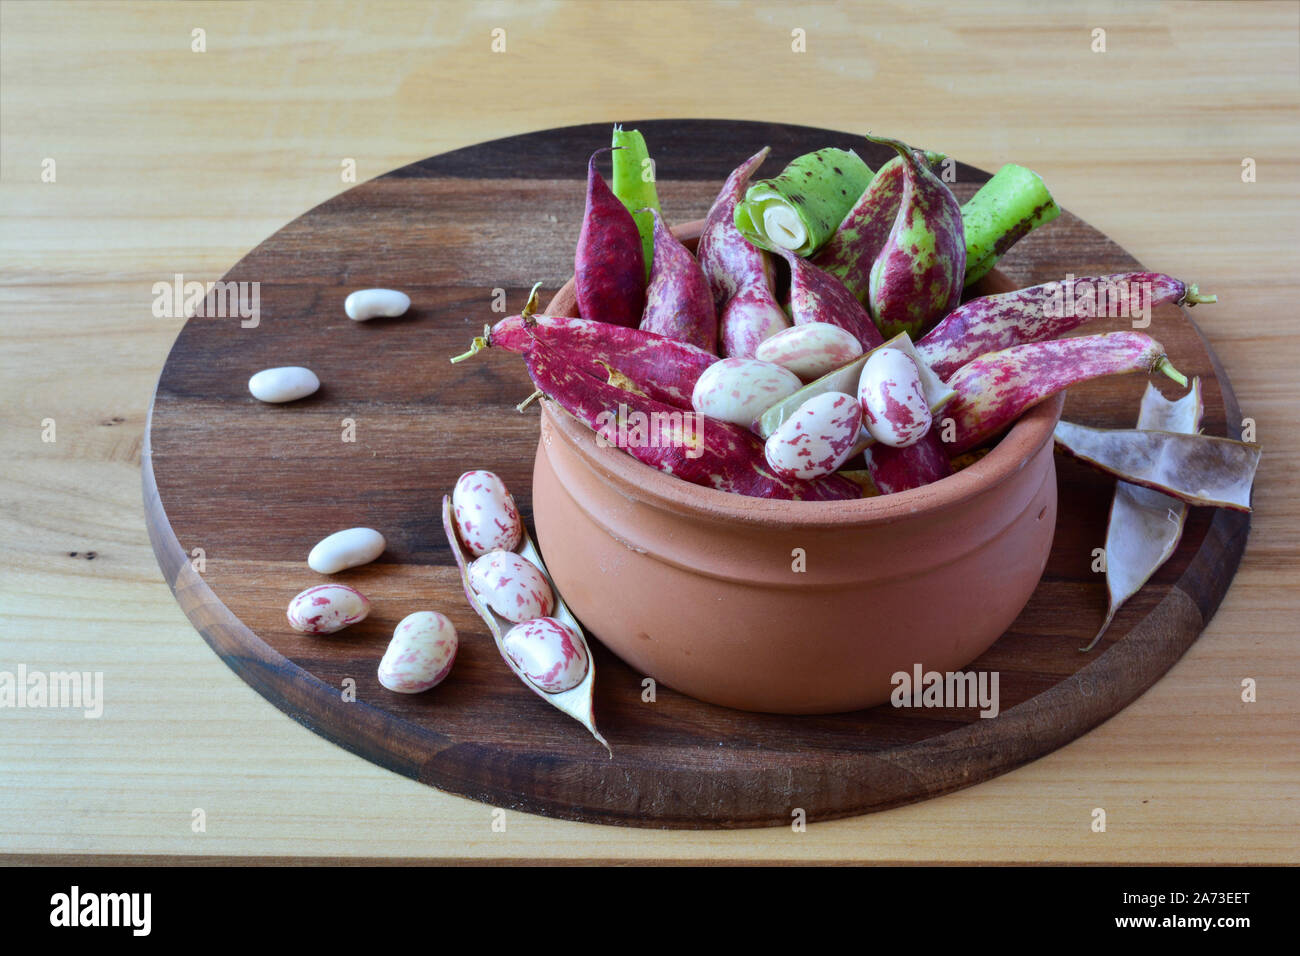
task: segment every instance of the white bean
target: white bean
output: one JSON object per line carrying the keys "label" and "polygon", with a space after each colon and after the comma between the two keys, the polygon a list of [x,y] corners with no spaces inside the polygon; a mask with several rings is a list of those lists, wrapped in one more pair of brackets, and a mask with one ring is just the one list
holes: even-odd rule
{"label": "white bean", "polygon": [[335,532],[320,541],[312,548],[307,560],[310,568],[318,573],[329,574],[372,562],[385,550],[386,542],[382,534],[374,529],[359,527]]}
{"label": "white bean", "polygon": [[320,387],[320,380],[309,368],[291,366],[266,369],[253,375],[250,379],[248,385],[250,393],[258,400],[269,403],[282,403],[297,400],[315,393]]}
{"label": "white bean", "polygon": [[395,317],[403,315],[410,307],[410,296],[397,290],[373,288],[354,291],[348,295],[344,304],[345,311],[349,318],[355,321],[363,321],[378,317]]}

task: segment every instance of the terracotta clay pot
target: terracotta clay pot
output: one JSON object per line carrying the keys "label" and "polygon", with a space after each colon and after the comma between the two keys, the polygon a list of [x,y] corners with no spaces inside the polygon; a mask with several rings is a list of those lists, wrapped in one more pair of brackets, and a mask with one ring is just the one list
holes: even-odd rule
{"label": "terracotta clay pot", "polygon": [[[1064,399],[1058,396],[1027,412],[983,459],[949,478],[909,492],[848,502],[806,502],[754,499],[692,485],[644,465],[619,448],[598,446],[593,432],[552,403],[544,402],[533,486],[533,509],[539,544],[559,591],[590,633],[636,670],[673,689],[708,702],[746,710],[807,714],[853,710],[887,702],[896,672],[960,670],[995,642],[1028,602],[1046,565],[1055,527],[1057,493],[1051,436]],[[576,314],[571,287],[566,285],[545,310],[552,314]],[[691,222],[678,230],[689,246],[703,224]]]}

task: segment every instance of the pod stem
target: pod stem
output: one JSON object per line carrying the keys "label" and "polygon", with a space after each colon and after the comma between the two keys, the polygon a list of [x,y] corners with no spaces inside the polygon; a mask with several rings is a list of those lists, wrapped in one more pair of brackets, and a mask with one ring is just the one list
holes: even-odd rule
{"label": "pod stem", "polygon": [[1197,284],[1190,284],[1187,289],[1181,303],[1190,307],[1199,304],[1206,304],[1217,303],[1217,294],[1204,294],[1200,293]]}
{"label": "pod stem", "polygon": [[1167,356],[1161,355],[1154,364],[1152,370],[1154,372],[1158,371],[1164,374],[1173,380],[1181,386],[1186,387],[1188,383],[1187,377],[1177,370],[1173,365]]}
{"label": "pod stem", "polygon": [[542,390],[536,390],[527,398],[516,406],[517,411],[521,413],[525,411],[527,407],[540,398],[544,396]]}
{"label": "pod stem", "polygon": [[451,358],[450,363],[455,364],[464,361],[475,356],[484,349],[490,347],[490,342],[491,326],[485,324],[483,335],[474,338],[468,351],[457,356]]}
{"label": "pod stem", "polygon": [[538,291],[543,282],[537,281],[530,291],[529,296],[522,311],[521,315],[526,319],[532,316],[536,311],[539,305]]}

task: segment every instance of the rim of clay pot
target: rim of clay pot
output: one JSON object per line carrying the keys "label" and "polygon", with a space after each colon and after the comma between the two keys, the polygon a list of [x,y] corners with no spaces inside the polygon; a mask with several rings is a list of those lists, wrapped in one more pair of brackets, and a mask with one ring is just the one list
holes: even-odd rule
{"label": "rim of clay pot", "polygon": [[[813,528],[882,523],[941,510],[992,489],[1022,469],[1045,444],[1051,441],[1065,401],[1062,392],[1027,410],[981,459],[952,475],[922,487],[888,495],[841,501],[800,501],[751,497],[688,483],[641,462],[617,447],[599,445],[590,428],[549,400],[542,399],[543,414],[596,471],[617,484],[621,493],[674,512],[712,520],[787,528]],[[552,314],[576,314],[572,278],[554,296],[543,311]],[[696,220],[673,227],[674,234],[690,247],[701,233],[705,220]],[[558,302],[565,311],[555,310]]]}
{"label": "rim of clay pot", "polygon": [[882,523],[942,510],[995,488],[1021,470],[1052,437],[1065,397],[1059,394],[1028,410],[987,454],[959,472],[925,486],[891,494],[853,500],[827,501],[802,501],[751,497],[692,484],[638,461],[621,448],[598,445],[590,428],[548,400],[543,399],[543,413],[596,472],[616,485],[621,493],[676,513],[715,520],[787,528],[813,528]]}

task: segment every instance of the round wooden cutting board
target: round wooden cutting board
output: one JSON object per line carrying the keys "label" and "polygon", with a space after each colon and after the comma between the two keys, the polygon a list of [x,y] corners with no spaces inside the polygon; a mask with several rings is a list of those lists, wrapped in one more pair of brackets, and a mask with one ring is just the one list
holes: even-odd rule
{"label": "round wooden cutting board", "polygon": [[[465,469],[491,469],[504,477],[531,526],[531,477],[538,434],[536,408],[513,408],[533,390],[519,356],[491,351],[456,366],[449,363],[505,302],[516,313],[536,280],[551,294],[568,278],[582,214],[587,156],[609,142],[609,123],[544,131],[486,143],[425,160],[349,190],[293,221],[241,260],[224,279],[260,283],[260,321],[246,328],[238,316],[189,318],[169,355],[154,398],[142,463],[150,537],[167,580],[188,617],[227,664],[288,715],[365,758],[436,787],[489,803],[574,820],[652,827],[746,827],[788,824],[799,809],[813,822],[877,810],[975,784],[1058,748],[1118,712],[1159,678],[1193,642],[1221,601],[1246,544],[1248,516],[1196,507],[1176,554],[1124,608],[1096,650],[1080,654],[1105,615],[1105,578],[1091,570],[1093,549],[1103,545],[1114,481],[1058,456],[1060,504],[1054,549],[1040,586],[1012,628],[969,669],[999,672],[1000,715],[982,720],[976,710],[877,709],[815,718],[752,714],[703,704],[660,685],[655,701],[643,701],[642,676],[596,644],[596,717],[613,757],[581,727],[516,681],[466,600],[440,522],[439,503]],[[638,123],[656,159],[664,213],[671,223],[702,217],[730,170],[766,143],[774,149],[763,171],[771,175],[798,154],[828,145],[856,148],[874,169],[889,153],[847,133],[764,123],[687,120]],[[284,611],[293,594],[323,579],[305,565],[309,548],[325,534],[351,526],[374,526],[386,535],[389,548],[377,563],[334,576],[366,593],[375,608],[367,621],[327,638],[290,630]],[[1139,264],[1103,235],[1067,212],[1016,246],[1000,269],[1015,285],[1137,269]],[[376,681],[376,664],[401,617],[426,608],[449,614],[462,638],[458,662],[445,684],[423,695],[390,694]],[[1150,328],[1181,371],[1204,380],[1206,433],[1238,437],[1241,418],[1223,370],[1185,311],[1173,306],[1156,309]],[[1070,390],[1064,417],[1086,424],[1132,428],[1145,378],[1110,378]],[[252,372],[279,365],[308,365],[324,384],[316,396],[280,407],[258,403],[246,390]],[[402,289],[414,303],[404,317],[354,324],[342,311],[348,292],[371,285]],[[989,174],[958,164],[954,191],[964,201]],[[1088,332],[1131,327],[1128,319],[1096,321]]]}

